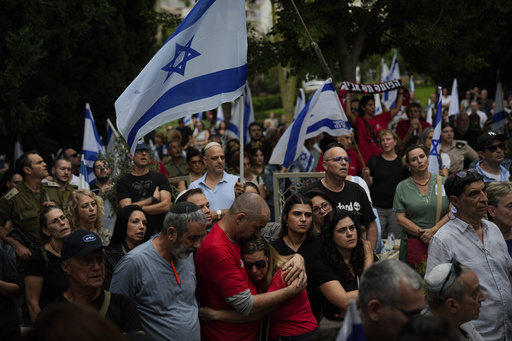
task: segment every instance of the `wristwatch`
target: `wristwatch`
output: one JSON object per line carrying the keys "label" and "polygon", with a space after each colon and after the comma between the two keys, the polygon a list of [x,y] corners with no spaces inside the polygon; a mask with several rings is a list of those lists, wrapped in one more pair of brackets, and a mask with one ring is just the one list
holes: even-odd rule
{"label": "wristwatch", "polygon": [[217,218],[218,219],[220,220],[221,219],[222,211],[220,210],[216,210]]}
{"label": "wristwatch", "polygon": [[154,204],[158,203],[158,199],[153,196],[152,197],[152,204]]}

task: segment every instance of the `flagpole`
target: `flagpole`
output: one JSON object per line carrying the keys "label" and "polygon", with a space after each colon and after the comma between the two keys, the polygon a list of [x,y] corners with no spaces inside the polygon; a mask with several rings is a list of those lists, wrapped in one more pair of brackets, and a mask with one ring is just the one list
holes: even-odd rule
{"label": "flagpole", "polygon": [[244,174],[244,170],[243,166],[244,160],[244,137],[245,133],[244,124],[244,114],[243,110],[244,108],[243,103],[244,95],[242,94],[239,99],[241,101],[242,105],[240,105],[240,111],[241,109],[240,118],[240,161],[239,159],[240,167],[240,182],[245,185]]}

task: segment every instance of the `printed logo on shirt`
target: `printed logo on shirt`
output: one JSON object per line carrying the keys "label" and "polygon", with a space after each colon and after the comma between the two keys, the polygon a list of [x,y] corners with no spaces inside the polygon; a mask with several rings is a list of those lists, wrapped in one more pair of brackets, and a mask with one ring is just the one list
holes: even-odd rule
{"label": "printed logo on shirt", "polygon": [[244,266],[243,260],[241,258],[240,260],[241,268],[245,267]]}
{"label": "printed logo on shirt", "polygon": [[353,202],[355,203],[350,202],[350,203],[346,205],[342,205],[341,203],[338,203],[337,208],[353,212],[355,211],[358,212],[361,208],[361,206],[359,202]]}

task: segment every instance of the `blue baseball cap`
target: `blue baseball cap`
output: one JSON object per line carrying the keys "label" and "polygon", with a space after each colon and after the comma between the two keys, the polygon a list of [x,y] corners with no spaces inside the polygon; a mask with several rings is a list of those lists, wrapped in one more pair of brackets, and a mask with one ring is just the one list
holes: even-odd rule
{"label": "blue baseball cap", "polygon": [[139,150],[148,150],[150,149],[148,145],[149,144],[147,144],[143,141],[139,141],[137,142],[136,151]]}
{"label": "blue baseball cap", "polygon": [[101,240],[97,234],[88,230],[82,229],[78,229],[70,234],[64,238],[61,256],[61,259],[64,260],[68,259],[72,257],[83,258],[89,255],[95,251],[99,249],[105,248],[102,244]]}

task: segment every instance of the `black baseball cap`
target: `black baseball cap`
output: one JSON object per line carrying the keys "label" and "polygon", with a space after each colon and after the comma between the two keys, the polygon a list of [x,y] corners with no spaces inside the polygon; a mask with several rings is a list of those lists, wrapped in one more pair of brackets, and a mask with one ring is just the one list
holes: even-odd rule
{"label": "black baseball cap", "polygon": [[489,130],[483,134],[478,137],[477,142],[477,150],[480,151],[484,151],[486,147],[490,145],[495,139],[499,139],[500,142],[505,142],[507,139],[505,135],[501,134],[498,133],[492,130]]}
{"label": "black baseball cap", "polygon": [[136,150],[148,150],[150,149],[148,145],[149,144],[147,144],[143,141],[138,141],[137,143]]}
{"label": "black baseball cap", "polygon": [[78,229],[65,237],[62,248],[61,259],[64,260],[74,257],[79,258],[83,258],[89,255],[95,251],[99,249],[105,248],[102,244],[99,236],[95,233],[88,230],[82,229]]}

